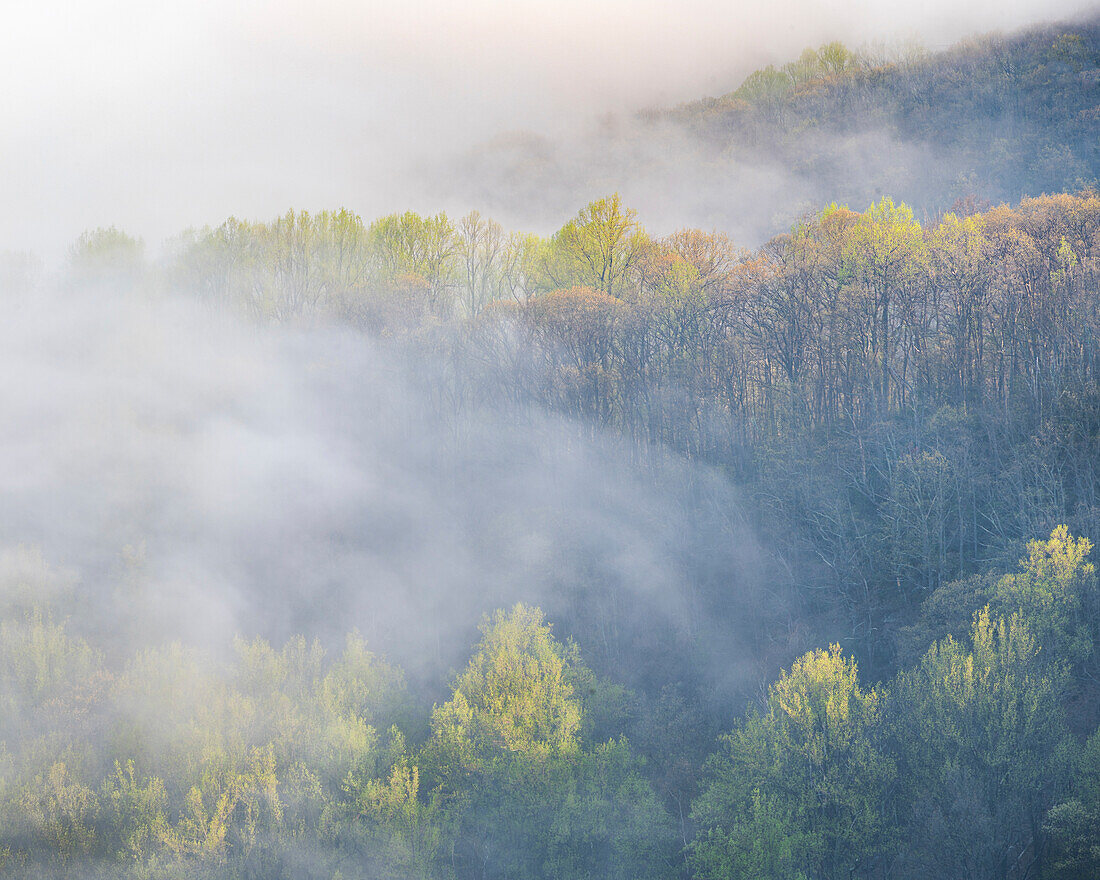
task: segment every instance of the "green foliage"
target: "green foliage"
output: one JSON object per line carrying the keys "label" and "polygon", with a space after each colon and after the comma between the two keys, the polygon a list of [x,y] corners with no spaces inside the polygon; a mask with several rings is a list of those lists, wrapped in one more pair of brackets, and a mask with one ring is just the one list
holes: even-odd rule
{"label": "green foliage", "polygon": [[457,709],[458,717],[468,713],[471,723],[477,727],[476,737],[498,741],[502,747],[513,751],[543,755],[568,753],[576,749],[582,709],[568,677],[564,650],[553,638],[538,609],[518,605],[510,613],[498,612],[482,629],[484,638],[466,670],[456,681],[455,698],[469,710]]}
{"label": "green foliage", "polygon": [[[0,841],[10,862],[31,877],[94,859],[119,876],[148,877],[204,876],[241,877],[275,876],[297,848],[311,848],[321,865],[338,857],[340,850],[325,849],[322,839],[352,841],[351,831],[327,832],[335,825],[353,828],[361,819],[349,805],[364,787],[383,799],[385,780],[395,791],[402,776],[415,781],[416,765],[381,748],[372,723],[406,715],[402,674],[371,654],[358,634],[349,634],[344,652],[328,663],[320,646],[297,637],[278,650],[261,640],[240,641],[229,669],[178,645],[139,653],[116,672],[104,668],[105,659],[38,608],[30,610],[24,620],[10,619],[0,624],[0,691],[8,702],[3,731],[17,751],[0,750]],[[380,853],[402,834],[419,834],[408,816],[416,815],[416,785],[412,783],[412,806],[392,814],[376,836]],[[406,865],[403,856],[375,863]],[[422,833],[439,836],[426,821]]]}
{"label": "green foliage", "polygon": [[637,221],[635,211],[624,208],[619,195],[591,202],[552,237],[544,249],[542,270],[547,280],[548,289],[587,287],[611,296],[622,296],[626,290],[630,272],[646,249],[649,239]]}
{"label": "green foliage", "polygon": [[114,226],[86,231],[71,247],[69,257],[69,268],[71,284],[86,286],[108,285],[125,288],[137,284],[145,273],[144,246],[143,241],[131,237]]}
{"label": "green foliage", "polygon": [[100,806],[95,793],[72,775],[64,762],[56,762],[44,773],[38,774],[24,789],[18,803],[23,822],[35,844],[45,852],[50,860],[66,864],[76,858],[89,853],[95,841],[94,822]]}
{"label": "green foliage", "polygon": [[[298,876],[302,859],[312,866],[304,875],[344,876],[572,878],[667,878],[678,871],[671,818],[654,791],[682,809],[694,786],[694,766],[658,752],[648,768],[620,735],[640,711],[652,715],[636,728],[650,751],[682,747],[700,722],[673,693],[650,705],[587,669],[576,645],[558,643],[539,609],[520,605],[491,617],[448,702],[433,710],[429,741],[414,749],[394,721],[409,713],[403,678],[352,633],[336,657],[298,636],[277,649],[261,639],[238,640],[226,665],[177,645],[141,652],[118,668],[38,608],[0,624],[2,690],[15,710],[4,719],[10,749],[0,747],[0,857],[11,876],[63,876],[94,863],[93,875],[142,878]],[[926,604],[925,634],[952,625],[959,612],[986,595],[1013,612],[1002,618],[980,609],[966,641],[947,634],[886,690],[860,688],[856,663],[834,647],[805,654],[769,688],[766,705],[741,719],[707,763],[691,813],[697,832],[687,851],[696,877],[852,878],[892,871],[900,875],[1002,877],[1021,853],[1047,853],[1051,877],[1088,876],[1096,861],[1095,827],[1100,803],[1100,733],[1078,751],[1063,724],[1067,671],[1079,643],[1074,625],[1095,587],[1088,542],[1059,527],[1047,541],[1033,541],[1018,574],[955,583],[935,592]]]}
{"label": "green foliage", "polygon": [[1086,538],[1073,538],[1066,525],[1059,525],[1047,541],[1032,541],[1027,544],[1028,558],[1021,561],[1020,573],[1007,575],[997,581],[992,593],[992,604],[1006,613],[1019,612],[1049,655],[1060,661],[1083,663],[1093,654],[1098,631],[1097,612],[1099,608],[1095,566],[1086,560],[1094,545]]}
{"label": "green foliage", "polygon": [[1044,829],[1051,836],[1053,851],[1048,875],[1054,880],[1072,880],[1097,875],[1100,870],[1100,730],[1096,730],[1078,753],[1073,769],[1074,789],[1073,797],[1051,808],[1046,818]]}
{"label": "green foliage", "polygon": [[922,604],[918,621],[900,631],[898,639],[900,665],[904,667],[917,664],[932,644],[949,635],[959,640],[967,636],[976,614],[989,604],[996,583],[999,578],[996,573],[983,573],[945,584],[934,591]]}
{"label": "green foliage", "polygon": [[434,287],[441,287],[451,283],[455,257],[459,246],[455,227],[445,214],[424,218],[410,211],[400,215],[393,215],[380,219],[371,225],[368,232],[372,243],[379,253],[385,272],[391,277],[403,275],[419,275]]}
{"label": "green foliage", "polygon": [[[243,639],[220,661],[174,644],[119,659],[40,606],[79,591],[46,571],[0,587],[0,872],[64,876],[78,859],[130,877],[657,877],[677,872],[668,807],[677,814],[699,877],[1018,876],[1096,874],[1100,733],[1078,750],[1064,731],[1067,693],[1094,714],[1099,607],[1089,539],[1099,527],[1100,199],[1091,189],[992,207],[976,196],[925,224],[874,186],[875,202],[862,213],[834,204],[748,255],[720,234],[689,230],[653,240],[617,195],[590,203],[548,240],[512,233],[475,213],[458,222],[406,212],[368,223],[350,212],[290,212],[265,224],[232,220],[182,237],[162,277],[171,285],[271,322],[333,321],[446,351],[447,373],[437,397],[537,404],[622,432],[640,459],[664,448],[717,467],[743,484],[758,531],[782,536],[781,582],[751,626],[764,667],[843,633],[877,681],[904,667],[894,683],[861,690],[855,662],[834,648],[804,655],[769,689],[766,706],[740,720],[699,775],[701,746],[730,707],[699,714],[700,700],[636,695],[588,670],[575,645],[560,644],[537,608],[495,614],[447,703],[417,714],[396,671],[352,634],[335,658],[300,636],[281,646]],[[1094,31],[1043,38],[1039,52],[994,39],[939,74],[922,58],[869,59],[834,43],[753,75],[713,116],[808,174],[826,160],[802,135],[853,117],[948,141],[960,149],[942,171],[970,190],[1007,169],[1033,191],[1095,178]],[[139,243],[113,228],[85,234],[71,252],[70,281],[157,286]],[[691,582],[694,615],[732,631],[730,585],[707,574]],[[985,131],[937,124],[949,102],[956,117],[979,105],[1019,124],[1019,150]],[[1003,576],[1023,541],[1060,523],[1048,540],[1032,541],[1018,571]],[[687,670],[672,640],[652,666]],[[1056,126],[1038,96],[1064,102]],[[619,671],[639,658],[621,651]],[[1006,95],[1025,105],[1007,114]]]}
{"label": "green foliage", "polygon": [[305,321],[324,314],[364,326],[402,327],[431,313],[447,313],[458,269],[459,239],[456,229],[444,213],[427,219],[411,212],[383,218],[367,227],[357,215],[342,209],[314,214],[291,211],[270,223],[252,223],[231,218],[218,228],[188,232],[177,241],[169,277],[173,286],[210,300],[230,303],[259,318],[283,322]]}
{"label": "green foliage", "polygon": [[63,624],[55,623],[47,613],[35,608],[27,612],[23,620],[9,619],[0,622],[0,687],[18,707],[23,701],[18,696],[24,696],[28,704],[41,703],[61,696],[73,683],[92,679],[101,661],[98,652],[82,639],[68,635]]}
{"label": "green foliage", "polygon": [[0,854],[15,877],[63,876],[79,867],[91,876],[144,878],[322,876],[438,878],[477,873],[523,877],[665,877],[674,865],[669,822],[626,739],[593,739],[597,731],[621,727],[630,713],[631,695],[585,668],[575,646],[557,643],[539,609],[520,606],[485,621],[482,639],[448,703],[433,711],[429,741],[411,749],[396,721],[415,727],[401,673],[370,652],[359,634],[349,634],[343,651],[330,659],[320,645],[296,636],[279,649],[261,639],[239,640],[225,664],[177,644],[141,652],[116,669],[39,609],[0,625],[1,687],[11,706],[4,728],[16,751],[0,748]]}
{"label": "green foliage", "polygon": [[419,770],[407,754],[403,735],[394,727],[390,732],[390,772],[375,778],[362,778],[351,772],[345,781],[344,788],[347,799],[333,809],[326,819],[343,846],[349,847],[375,870],[395,872],[402,877],[425,878],[434,876],[444,837],[436,805],[420,798]]}
{"label": "green foliage", "polygon": [[127,760],[125,767],[116,762],[114,775],[107,778],[103,784],[101,798],[109,815],[109,824],[116,838],[117,851],[119,860],[141,864],[163,848],[171,836],[171,827],[168,821],[168,795],[163,781],[156,777],[139,780],[135,775],[134,760]]}
{"label": "green foliage", "polygon": [[964,633],[964,621],[969,621],[978,610],[987,605],[998,615],[1009,616],[1016,614],[1025,622],[1046,657],[1057,663],[1084,664],[1093,655],[1097,637],[1097,585],[1094,565],[1087,560],[1093,545],[1087,538],[1074,538],[1065,524],[1054,528],[1049,539],[1030,541],[1027,545],[1028,557],[1019,562],[1019,571],[1001,576],[989,573],[946,584],[935,591],[923,604],[919,620],[904,631],[900,643],[904,658],[914,659],[934,640],[949,634],[959,637]]}
{"label": "green foliage", "polygon": [[656,877],[668,874],[668,821],[624,739],[590,746],[579,739],[583,728],[582,703],[573,685],[590,677],[577,669],[578,659],[554,639],[539,610],[519,605],[507,614],[499,612],[483,626],[483,639],[465,672],[457,679],[453,699],[433,711],[431,739],[424,751],[425,775],[456,847],[453,854],[461,873],[474,872],[491,877]]}
{"label": "green foliage", "polygon": [[975,197],[988,202],[1013,201],[1030,194],[1079,189],[1097,182],[1097,130],[1100,119],[1095,110],[1096,67],[1100,52],[1100,27],[1093,21],[1068,27],[1047,25],[1008,35],[988,35],[933,54],[911,44],[853,52],[836,43],[807,50],[794,62],[755,71],[736,90],[717,98],[708,98],[662,115],[706,143],[717,142],[734,162],[771,164],[798,171],[806,185],[817,188],[817,200],[842,191],[861,204],[886,192],[920,193],[919,211],[941,211],[945,196]]}
{"label": "green foliage", "polygon": [[722,740],[722,748],[705,767],[706,783],[692,810],[701,834],[692,845],[691,862],[700,878],[749,876],[763,878],[815,877],[848,878],[853,872],[869,868],[885,843],[888,828],[883,795],[895,776],[892,761],[880,747],[881,699],[877,691],[864,691],[858,686],[856,662],[843,657],[835,644],[829,651],[816,651],[803,656],[770,688],[764,713],[752,712]]}
{"label": "green foliage", "polygon": [[1019,614],[995,620],[985,608],[974,616],[969,648],[950,636],[932,646],[915,669],[902,672],[891,690],[889,714],[904,787],[900,801],[909,817],[902,857],[911,870],[950,875],[964,870],[981,877],[1001,877],[1014,856],[1033,845],[1052,792],[1064,782],[1068,745],[1061,707],[1065,670],[1056,663],[1042,662],[1035,636]]}

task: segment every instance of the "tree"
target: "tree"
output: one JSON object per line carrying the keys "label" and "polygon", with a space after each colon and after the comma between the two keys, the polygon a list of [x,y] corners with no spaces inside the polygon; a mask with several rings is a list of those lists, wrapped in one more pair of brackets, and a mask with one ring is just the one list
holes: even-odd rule
{"label": "tree", "polygon": [[955,385],[954,398],[959,402],[981,397],[985,376],[985,329],[987,325],[991,287],[988,269],[989,247],[983,218],[979,216],[961,218],[947,213],[932,232],[930,243],[931,269],[935,286],[944,300],[946,321],[942,331],[945,337],[941,354],[944,369]]}
{"label": "tree", "polygon": [[648,238],[636,219],[636,212],[623,207],[619,194],[590,203],[552,237],[544,253],[543,261],[546,289],[586,286],[611,296],[622,297],[627,291],[630,271],[648,243]]}
{"label": "tree", "polygon": [[498,612],[482,626],[483,638],[465,672],[458,677],[452,699],[432,712],[432,735],[421,756],[421,768],[451,841],[452,863],[463,873],[509,878],[656,877],[668,873],[669,823],[624,740],[590,746],[582,741],[582,703],[573,682],[586,678],[574,652],[557,643],[538,609],[518,604],[510,613]]}
{"label": "tree", "polygon": [[1060,525],[1054,529],[1049,539],[1030,541],[1027,546],[1028,557],[1020,562],[1021,571],[998,579],[992,593],[992,604],[1006,613],[1018,612],[1034,633],[1039,645],[1054,659],[1079,664],[1089,659],[1093,652],[1100,625],[1096,615],[1100,607],[1095,566],[1086,560],[1094,545],[1086,538],[1070,536],[1068,526]]}
{"label": "tree", "polygon": [[457,265],[456,260],[460,252],[460,240],[453,224],[446,214],[424,217],[410,211],[404,214],[388,216],[374,222],[367,231],[371,245],[377,252],[381,264],[383,280],[394,281],[404,276],[417,276],[424,279],[429,288],[433,305],[439,312],[449,311],[451,289],[456,279]]}
{"label": "tree", "polygon": [[1004,878],[1017,871],[1020,877],[1043,856],[1042,819],[1063,776],[1067,742],[1060,703],[1065,671],[1053,663],[1041,663],[1036,638],[1020,615],[995,620],[986,608],[975,615],[968,646],[949,636],[932,646],[915,669],[901,673],[890,693],[888,713],[902,786],[899,803],[907,822],[900,859],[907,870],[929,876],[968,876],[976,878]]}
{"label": "tree", "polygon": [[699,877],[715,880],[732,877],[775,878],[807,877],[834,880],[869,873],[885,842],[889,826],[885,810],[885,793],[894,776],[894,765],[880,747],[881,698],[878,692],[859,688],[856,661],[843,657],[835,644],[827,651],[814,651],[803,656],[770,687],[764,712],[752,712],[722,739],[722,748],[706,762],[704,787],[692,810],[699,830],[689,858]]}
{"label": "tree", "polygon": [[572,410],[605,421],[609,420],[615,395],[614,347],[621,302],[613,297],[591,288],[576,287],[568,290],[557,290],[531,299],[527,303],[523,313],[536,332],[534,337],[542,343],[540,352],[553,367],[548,379],[554,383],[548,390]]}
{"label": "tree", "polygon": [[1053,807],[1047,815],[1044,829],[1052,838],[1052,851],[1048,875],[1054,880],[1080,880],[1100,876],[1100,729],[1097,729],[1076,756],[1073,769],[1073,797]]}
{"label": "tree", "polygon": [[492,220],[483,217],[475,211],[462,218],[457,231],[462,268],[462,300],[465,313],[470,317],[476,317],[484,305],[500,297],[502,289],[507,283],[503,277],[501,262],[506,257],[513,256],[506,251],[507,244],[501,225]]}
{"label": "tree", "polygon": [[131,237],[115,226],[85,231],[70,249],[69,258],[70,282],[75,285],[112,287],[122,290],[129,290],[141,280],[145,270],[144,244],[140,239]]}
{"label": "tree", "polygon": [[[875,394],[878,410],[885,410],[891,403],[891,381],[894,377],[898,386],[894,393],[904,396],[906,375],[914,346],[919,347],[919,341],[900,334],[896,311],[906,305],[904,298],[922,270],[925,257],[925,248],[921,227],[915,220],[911,208],[904,204],[896,204],[888,197],[868,208],[851,228],[848,246],[856,278],[862,287],[864,308],[869,309],[867,325],[869,353],[877,372]],[[903,341],[900,364],[891,363],[895,357],[894,344]]]}

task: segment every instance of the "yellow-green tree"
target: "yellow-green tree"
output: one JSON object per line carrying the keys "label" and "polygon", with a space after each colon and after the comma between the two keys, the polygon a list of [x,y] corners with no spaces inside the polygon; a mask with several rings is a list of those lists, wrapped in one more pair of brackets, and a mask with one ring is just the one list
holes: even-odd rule
{"label": "yellow-green tree", "polygon": [[885,793],[894,776],[894,765],[880,747],[881,698],[878,692],[859,688],[857,665],[834,645],[827,651],[814,651],[803,656],[770,687],[765,710],[752,712],[722,739],[722,748],[706,763],[704,787],[692,810],[700,832],[691,849],[691,863],[701,878],[816,878],[841,880],[870,870],[885,841],[889,823],[884,812]]}
{"label": "yellow-green tree", "polygon": [[619,194],[590,203],[560,229],[547,244],[543,256],[544,289],[588,287],[612,296],[621,297],[628,292],[631,271],[648,245],[649,239],[637,220],[636,212],[623,206]]}
{"label": "yellow-green tree", "polygon": [[1055,660],[1081,664],[1088,660],[1095,650],[1095,640],[1099,624],[1096,617],[1098,602],[1095,565],[1087,560],[1093,546],[1087,538],[1071,536],[1067,526],[1059,525],[1047,539],[1028,542],[1028,557],[1020,562],[1020,572],[1002,577],[994,586],[991,604],[1005,613],[1018,612],[1027,623],[1043,650]]}
{"label": "yellow-green tree", "polygon": [[1040,824],[1063,775],[1067,744],[1060,701],[1065,673],[1055,664],[1041,662],[1039,644],[1020,614],[994,619],[986,608],[975,616],[968,646],[949,636],[932,646],[915,669],[901,673],[890,693],[890,722],[903,786],[898,804],[908,824],[900,857],[907,870],[929,876],[967,876],[990,879],[1009,876],[1013,865],[1032,862],[1044,850]]}
{"label": "yellow-green tree", "polygon": [[[907,375],[914,352],[919,351],[922,340],[913,333],[920,330],[919,322],[901,321],[901,314],[913,319],[910,300],[926,259],[926,250],[922,231],[910,208],[887,197],[867,209],[849,229],[848,254],[858,287],[858,310],[866,320],[866,342],[871,363],[875,370],[875,398],[879,409],[890,406],[892,393],[904,395]],[[892,377],[896,377],[898,387],[892,392]]]}
{"label": "yellow-green tree", "polygon": [[72,246],[69,253],[69,275],[71,283],[78,286],[107,286],[120,290],[128,290],[142,280],[145,270],[144,243],[113,226],[86,231]]}
{"label": "yellow-green tree", "polygon": [[465,671],[458,677],[452,699],[432,712],[432,735],[421,756],[421,769],[452,843],[453,863],[460,872],[492,878],[657,877],[668,874],[669,823],[624,739],[590,746],[582,740],[583,708],[574,682],[588,679],[573,652],[555,640],[539,609],[518,605],[510,613],[499,612],[483,626],[484,637]]}

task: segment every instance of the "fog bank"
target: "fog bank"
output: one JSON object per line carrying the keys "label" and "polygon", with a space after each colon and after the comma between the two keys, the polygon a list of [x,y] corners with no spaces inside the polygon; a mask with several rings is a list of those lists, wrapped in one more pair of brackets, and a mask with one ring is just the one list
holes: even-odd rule
{"label": "fog bank", "polygon": [[[80,289],[6,302],[0,333],[0,498],[7,601],[25,597],[28,548],[67,574],[33,588],[62,607],[78,630],[95,630],[122,653],[177,638],[224,651],[237,633],[281,640],[296,632],[334,644],[353,628],[414,675],[436,679],[464,659],[481,615],[522,600],[542,605],[550,616],[577,621],[572,634],[608,669],[625,653],[677,642],[704,653],[717,680],[738,688],[753,660],[744,633],[714,632],[700,591],[755,608],[764,561],[749,528],[739,520],[736,492],[713,472],[666,457],[639,468],[620,442],[547,414],[485,411],[465,404],[442,406],[422,377],[434,372],[421,355],[416,372],[393,350],[347,330],[260,328],[185,301]],[[626,673],[641,679],[658,673],[636,666]]]}
{"label": "fog bank", "polygon": [[[965,35],[1072,16],[1092,6],[1079,0],[910,4],[791,0],[776,4],[724,4],[710,0],[631,2],[624,0],[442,3],[430,0],[401,4],[328,0],[318,3],[199,2],[169,5],[107,0],[79,4],[17,0],[0,40],[5,63],[0,92],[6,123],[0,135],[0,166],[8,208],[0,225],[0,249],[36,251],[51,262],[86,228],[116,224],[156,245],[178,229],[237,216],[269,217],[293,207],[311,210],[345,206],[367,217],[402,210],[465,212],[476,205],[477,189],[444,187],[430,169],[449,168],[473,146],[515,130],[556,139],[588,131],[594,117],[728,92],[753,68],[794,58],[804,47],[839,38],[852,45],[915,39],[934,49]],[[550,232],[582,202],[606,192],[570,192],[570,209],[562,214],[560,193],[503,206],[508,223]],[[652,219],[658,227],[683,220],[675,214]],[[709,217],[705,206],[690,215],[701,226]]]}

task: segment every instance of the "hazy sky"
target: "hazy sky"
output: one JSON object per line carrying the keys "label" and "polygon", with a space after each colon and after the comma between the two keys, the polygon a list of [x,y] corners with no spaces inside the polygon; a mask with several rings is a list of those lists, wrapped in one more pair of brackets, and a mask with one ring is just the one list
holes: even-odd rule
{"label": "hazy sky", "polygon": [[230,214],[266,219],[289,208],[351,207],[369,217],[401,208],[466,210],[434,197],[415,169],[507,129],[563,132],[605,111],[622,111],[728,91],[759,64],[786,60],[807,45],[840,38],[851,44],[914,38],[933,48],[972,32],[1011,29],[1030,22],[1068,17],[1096,5],[1080,0],[930,0],[921,4],[846,0],[738,2],[711,0],[413,0],[406,2],[195,0],[173,4],[138,0],[9,0],[0,39],[0,172],[6,209],[0,222],[0,250],[32,249],[54,260],[83,229],[114,224],[157,244],[188,225],[219,222]]}

